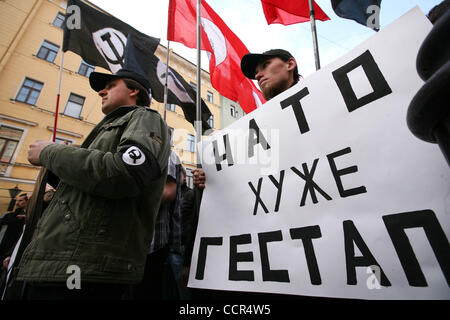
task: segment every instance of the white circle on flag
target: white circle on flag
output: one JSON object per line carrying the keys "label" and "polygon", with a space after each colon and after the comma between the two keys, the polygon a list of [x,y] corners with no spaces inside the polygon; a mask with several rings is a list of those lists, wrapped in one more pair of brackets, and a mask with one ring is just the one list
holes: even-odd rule
{"label": "white circle on flag", "polygon": [[211,21],[207,19],[202,17],[201,19],[201,23],[207,35],[208,39],[211,44],[212,48],[214,52],[215,60],[215,66],[217,66],[225,60],[227,56],[227,52],[226,41],[224,36],[220,29]]}
{"label": "white circle on flag", "polygon": [[132,146],[125,151],[122,156],[122,159],[126,164],[131,165],[140,165],[145,162],[145,155],[138,147],[134,146]]}
{"label": "white circle on flag", "polygon": [[127,38],[123,33],[113,28],[108,27],[96,31],[92,33],[92,39],[98,51],[102,56],[105,60],[109,67],[111,72],[114,73],[122,68],[121,62],[122,63],[125,57]]}

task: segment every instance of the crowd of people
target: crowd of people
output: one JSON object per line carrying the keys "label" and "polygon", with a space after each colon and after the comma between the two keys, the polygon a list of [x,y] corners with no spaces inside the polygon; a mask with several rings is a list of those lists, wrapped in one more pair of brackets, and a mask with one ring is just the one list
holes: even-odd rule
{"label": "crowd of people", "polygon": [[[200,169],[193,170],[194,190],[186,186],[186,173],[177,154],[169,148],[170,134],[166,123],[157,112],[149,108],[149,96],[150,82],[138,72],[122,69],[114,74],[94,72],[89,76],[90,85],[102,99],[102,112],[106,115],[79,147],[39,140],[29,145],[28,160],[34,165],[43,167],[59,178],[58,185],[47,186],[45,206],[32,240],[17,264],[18,270],[17,281],[23,281],[24,287],[21,298],[25,300],[98,299],[127,300],[171,300],[258,297],[258,294],[243,294],[205,290],[195,290],[187,287],[190,262],[192,256],[202,192],[206,184],[205,172]],[[241,69],[246,77],[256,80],[267,101],[296,84],[301,79],[295,58],[287,50],[273,49],[260,54],[249,53],[242,58]],[[2,262],[1,292],[9,289],[6,277],[12,252],[19,242],[27,217],[27,194],[20,194],[16,200],[16,209],[0,218],[0,258]],[[81,271],[81,286],[74,289],[67,286],[68,266],[77,266]],[[435,23],[441,14],[436,14],[437,8],[432,14]],[[449,1],[444,1],[444,12],[448,7]],[[265,295],[272,298],[276,295]]]}
{"label": "crowd of people", "polygon": [[[159,299],[187,299],[193,297],[187,286],[188,269],[195,235],[201,192],[205,185],[205,176],[201,168],[193,171],[194,182],[200,192],[195,192],[187,187],[185,171],[177,154],[170,149],[168,127],[158,113],[149,108],[149,80],[135,71],[122,69],[114,74],[92,72],[89,78],[91,86],[102,98],[102,111],[106,116],[92,131],[80,147],[37,140],[29,146],[28,159],[30,163],[46,168],[59,179],[56,190],[42,214],[34,237],[19,260],[17,280],[25,283],[22,299],[131,299],[136,300]],[[242,60],[242,71],[247,77],[257,80],[267,100],[294,85],[299,79],[298,69],[294,57],[285,50],[278,49],[259,54],[248,54]],[[2,217],[2,224],[8,224],[2,244],[3,270],[8,269],[9,258],[22,232],[25,218],[26,196],[20,195],[17,201],[18,209]],[[73,265],[81,269],[81,286],[74,291],[67,286],[67,268]]]}

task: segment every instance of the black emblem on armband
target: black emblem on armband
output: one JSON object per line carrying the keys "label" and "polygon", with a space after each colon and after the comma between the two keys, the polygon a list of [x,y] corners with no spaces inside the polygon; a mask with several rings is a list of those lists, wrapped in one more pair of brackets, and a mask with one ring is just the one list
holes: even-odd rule
{"label": "black emblem on armband", "polygon": [[134,145],[123,145],[118,152],[118,154],[125,165],[127,169],[131,176],[135,179],[137,183],[140,187],[144,187],[148,186],[151,182],[161,176],[161,172],[160,167],[157,160],[151,151],[142,146]]}
{"label": "black emblem on armband", "polygon": [[129,147],[124,153],[123,152],[122,159],[126,164],[131,165],[140,165],[144,163],[146,158],[144,153],[137,147],[135,146],[131,146],[133,147]]}

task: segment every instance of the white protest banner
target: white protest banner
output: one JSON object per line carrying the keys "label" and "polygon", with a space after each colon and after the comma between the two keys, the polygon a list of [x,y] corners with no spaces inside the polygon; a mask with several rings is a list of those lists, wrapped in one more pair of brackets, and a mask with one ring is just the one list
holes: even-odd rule
{"label": "white protest banner", "polygon": [[438,146],[418,140],[407,128],[406,117],[409,102],[423,83],[415,69],[416,52],[432,26],[419,9],[415,8],[340,59],[315,73],[225,129],[205,139],[201,144],[202,164],[208,178],[202,201],[190,272],[189,287],[225,290],[263,292],[313,296],[367,299],[450,299],[450,249],[448,238],[450,227],[450,170]]}

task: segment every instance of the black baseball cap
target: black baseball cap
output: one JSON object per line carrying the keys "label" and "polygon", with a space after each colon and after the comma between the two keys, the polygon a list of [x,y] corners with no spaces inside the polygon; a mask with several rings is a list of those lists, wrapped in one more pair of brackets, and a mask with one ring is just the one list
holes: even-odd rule
{"label": "black baseball cap", "polygon": [[89,77],[89,81],[92,89],[98,92],[105,88],[106,84],[113,80],[121,78],[128,78],[134,80],[140,84],[149,92],[149,88],[151,87],[150,83],[148,79],[142,75],[136,72],[126,69],[121,69],[114,74],[109,74],[97,72],[92,72]]}
{"label": "black baseball cap", "polygon": [[[253,53],[249,53],[243,56],[241,63],[241,69],[243,73],[247,78],[251,79],[255,79],[257,65],[262,61],[274,57],[280,57],[283,61],[287,61],[291,58],[295,59],[288,51],[281,49],[272,49],[267,51],[266,51],[261,54]],[[298,70],[297,65],[294,70],[294,79],[298,74]]]}

